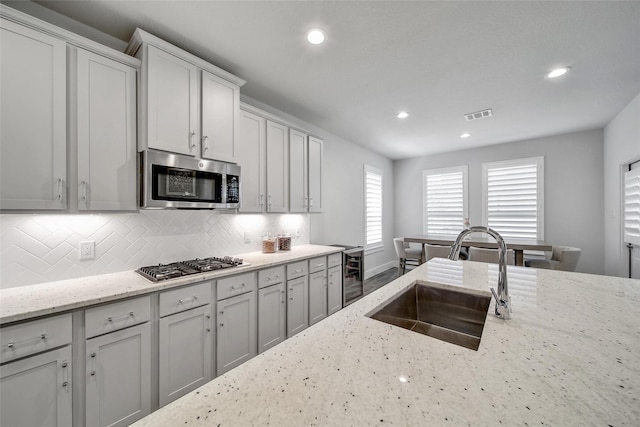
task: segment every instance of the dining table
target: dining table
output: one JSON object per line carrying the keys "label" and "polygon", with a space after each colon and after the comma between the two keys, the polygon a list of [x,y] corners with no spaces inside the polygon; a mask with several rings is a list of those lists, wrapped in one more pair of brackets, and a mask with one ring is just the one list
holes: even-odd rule
{"label": "dining table", "polygon": [[[508,249],[514,250],[515,260],[515,265],[524,266],[524,250],[541,251],[552,251],[552,245],[542,240],[534,239],[513,239],[508,237],[504,239]],[[452,246],[458,235],[412,235],[414,236],[404,237],[404,241],[408,243],[417,243],[421,244],[422,250],[422,259],[425,260],[425,253],[424,244],[429,244],[447,246]],[[463,239],[462,247],[477,247],[482,248],[497,249],[498,245],[493,237],[481,236],[475,236],[472,234]]]}

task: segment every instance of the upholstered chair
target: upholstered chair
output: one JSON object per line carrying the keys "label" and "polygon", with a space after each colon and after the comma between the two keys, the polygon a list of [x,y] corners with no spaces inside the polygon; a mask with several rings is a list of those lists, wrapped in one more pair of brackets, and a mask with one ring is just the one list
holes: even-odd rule
{"label": "upholstered chair", "polygon": [[541,260],[537,259],[525,260],[525,266],[529,267],[567,271],[575,271],[579,259],[581,254],[581,249],[573,247],[563,246],[554,246],[552,248],[552,254],[550,259]]}
{"label": "upholstered chair", "polygon": [[[474,247],[469,247],[469,260],[474,261],[492,263],[498,263],[499,259],[499,249],[490,249]],[[515,265],[514,258],[514,251],[507,249],[507,265]]]}
{"label": "upholstered chair", "polygon": [[420,265],[422,262],[422,251],[419,249],[414,249],[409,247],[408,243],[405,243],[403,238],[394,238],[394,244],[397,255],[399,259],[399,265],[398,274],[399,276],[405,273],[407,265],[414,266]]}

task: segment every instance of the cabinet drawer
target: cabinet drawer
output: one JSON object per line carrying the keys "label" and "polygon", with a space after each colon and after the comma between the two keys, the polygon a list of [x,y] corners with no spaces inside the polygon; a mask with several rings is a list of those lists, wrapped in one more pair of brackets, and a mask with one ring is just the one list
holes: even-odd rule
{"label": "cabinet drawer", "polygon": [[217,283],[217,301],[221,300],[255,290],[256,284],[255,273],[252,272],[218,280]]}
{"label": "cabinet drawer", "polygon": [[258,272],[258,286],[260,289],[271,285],[283,282],[285,278],[284,271],[284,266],[279,266],[265,269]]}
{"label": "cabinet drawer", "polygon": [[328,268],[339,266],[342,264],[342,253],[334,253],[336,254],[332,254],[328,255]]}
{"label": "cabinet drawer", "polygon": [[195,285],[183,287],[160,293],[160,303],[159,312],[161,317],[180,312],[210,303],[211,299],[211,282],[206,282]]}
{"label": "cabinet drawer", "polygon": [[106,333],[118,330],[146,322],[150,320],[150,296],[128,300],[94,308],[85,311],[85,338],[91,338]]}
{"label": "cabinet drawer", "polygon": [[318,257],[310,259],[309,262],[309,273],[312,273],[320,271],[325,270],[327,266],[327,257],[325,256],[321,256],[323,257]]}
{"label": "cabinet drawer", "polygon": [[0,362],[2,363],[19,358],[71,343],[72,339],[72,320],[71,313],[57,316],[28,322],[2,328],[0,332],[1,351]]}
{"label": "cabinet drawer", "polygon": [[293,263],[287,265],[287,280],[289,280],[307,275],[308,269],[308,263],[305,259],[305,261],[301,261]]}

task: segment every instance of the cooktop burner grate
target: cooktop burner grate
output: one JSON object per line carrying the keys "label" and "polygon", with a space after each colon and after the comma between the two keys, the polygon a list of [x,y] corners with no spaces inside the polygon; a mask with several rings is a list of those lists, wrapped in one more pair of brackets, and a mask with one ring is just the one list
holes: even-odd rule
{"label": "cooktop burner grate", "polygon": [[171,263],[142,267],[135,271],[149,280],[155,282],[205,272],[247,265],[242,259],[225,256],[226,257],[213,257],[201,259],[196,259]]}

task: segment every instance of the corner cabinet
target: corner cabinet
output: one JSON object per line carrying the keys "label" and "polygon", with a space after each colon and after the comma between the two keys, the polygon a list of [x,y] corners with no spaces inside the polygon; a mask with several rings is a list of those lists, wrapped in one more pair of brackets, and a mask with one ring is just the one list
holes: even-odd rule
{"label": "corner cabinet", "polygon": [[136,176],[136,68],[127,65],[82,49],[70,48],[70,55],[75,65],[75,77],[72,81],[76,102],[72,106],[71,122],[77,131],[77,178],[70,180],[76,184],[78,211],[101,210],[133,211],[137,209]]}
{"label": "corner cabinet", "polygon": [[290,212],[309,212],[313,213],[322,211],[322,167],[323,141],[317,138],[305,134],[296,130],[292,129],[290,133]]}
{"label": "corner cabinet", "polygon": [[67,161],[66,98],[67,79],[66,66],[66,43],[62,40],[4,19],[0,19],[0,104],[0,209],[66,210]]}
{"label": "corner cabinet", "polygon": [[245,81],[161,39],[138,28],[133,35],[126,52],[142,60],[141,86],[139,107],[141,128],[139,150],[150,148],[202,158],[234,162],[237,151],[235,143],[239,118],[239,89]]}

